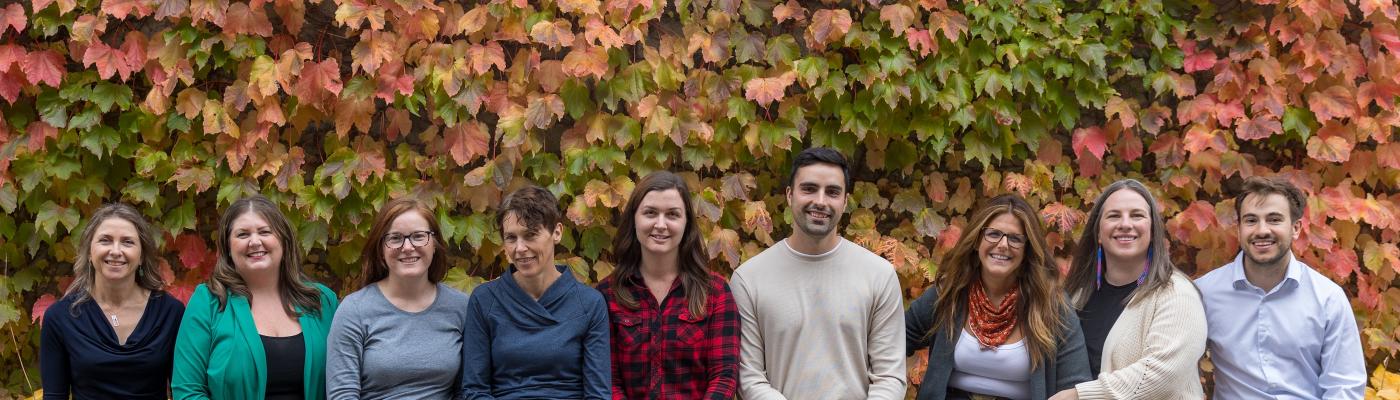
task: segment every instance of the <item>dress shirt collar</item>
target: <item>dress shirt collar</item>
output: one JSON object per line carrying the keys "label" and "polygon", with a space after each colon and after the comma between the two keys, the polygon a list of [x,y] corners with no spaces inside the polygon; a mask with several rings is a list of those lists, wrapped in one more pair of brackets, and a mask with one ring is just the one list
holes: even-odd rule
{"label": "dress shirt collar", "polygon": [[[1267,293],[1272,293],[1284,288],[1289,288],[1297,286],[1303,277],[1304,267],[1291,251],[1287,254],[1288,260],[1287,270],[1284,278],[1278,285]],[[1239,290],[1253,290],[1264,291],[1248,281],[1244,269],[1244,253],[1242,250],[1229,265],[1231,277],[1234,289]]]}

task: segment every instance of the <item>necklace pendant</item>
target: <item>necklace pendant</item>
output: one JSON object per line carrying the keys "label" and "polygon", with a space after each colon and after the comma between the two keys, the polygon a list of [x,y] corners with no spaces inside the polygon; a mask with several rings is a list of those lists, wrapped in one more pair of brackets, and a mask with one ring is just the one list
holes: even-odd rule
{"label": "necklace pendant", "polygon": [[119,327],[121,326],[118,320],[118,317],[114,314],[110,315],[109,316],[111,322],[114,327]]}

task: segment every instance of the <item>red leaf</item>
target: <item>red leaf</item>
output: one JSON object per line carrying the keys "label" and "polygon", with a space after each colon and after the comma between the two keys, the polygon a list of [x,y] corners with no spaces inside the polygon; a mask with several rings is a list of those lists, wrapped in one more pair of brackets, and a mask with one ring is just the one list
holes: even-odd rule
{"label": "red leaf", "polygon": [[1400,143],[1393,142],[1391,143],[1381,144],[1377,146],[1375,152],[1377,157],[1377,161],[1380,166],[1393,169],[1400,169]]}
{"label": "red leaf", "polygon": [[968,30],[968,20],[964,15],[957,11],[949,9],[931,13],[929,20],[929,31],[941,30],[945,38],[952,42],[956,43],[959,37]]}
{"label": "red leaf", "polygon": [[44,148],[48,138],[58,139],[60,133],[58,129],[43,121],[30,122],[26,130],[29,137],[29,150],[36,153],[41,152]]}
{"label": "red leaf", "polygon": [[272,37],[272,26],[270,20],[261,6],[256,9],[251,8],[246,4],[240,2],[232,4],[227,9],[222,27],[225,34],[230,35],[242,35],[251,34],[263,37]]}
{"label": "red leaf", "polygon": [[1072,138],[1072,149],[1076,157],[1084,157],[1086,151],[1101,161],[1107,149],[1107,139],[1102,128],[1097,126],[1093,127],[1075,129]]}
{"label": "red leaf", "polygon": [[1033,187],[1033,183],[1031,179],[1025,175],[1013,172],[1006,175],[1003,180],[1003,185],[1005,189],[1017,192],[1020,196],[1025,197],[1029,196],[1029,194]]}
{"label": "red leaf", "polygon": [[1142,156],[1143,152],[1143,142],[1134,132],[1125,132],[1118,141],[1115,147],[1115,155],[1124,161],[1132,162]]}
{"label": "red leaf", "polygon": [[358,69],[370,75],[374,74],[382,64],[397,56],[396,53],[400,52],[402,48],[397,45],[397,37],[393,32],[369,31],[360,35],[360,39],[351,51],[352,59],[352,69]]}
{"label": "red leaf", "polygon": [[1334,85],[1325,90],[1312,92],[1307,97],[1309,107],[1315,114],[1319,122],[1326,122],[1333,119],[1348,118],[1354,117],[1357,111],[1356,98],[1350,89],[1341,85]]}
{"label": "red leaf", "polygon": [[[1377,12],[1384,14],[1385,18],[1394,21],[1400,18],[1400,6],[1393,0],[1359,0],[1359,7],[1364,17],[1368,17]],[[1378,23],[1375,25],[1383,25],[1383,23]]]}
{"label": "red leaf", "polygon": [[158,20],[168,19],[173,21],[178,19],[188,11],[189,7],[189,0],[157,0],[159,4],[154,14],[154,18]]}
{"label": "red leaf", "polygon": [[888,23],[896,36],[903,32],[910,27],[916,16],[915,12],[908,6],[901,4],[890,4],[882,7],[880,13],[880,20]]}
{"label": "red leaf", "polygon": [[1228,152],[1228,145],[1223,134],[1226,132],[1216,129],[1212,129],[1205,125],[1198,124],[1193,126],[1185,133],[1183,142],[1184,148],[1187,152],[1195,153],[1203,151],[1207,149],[1214,149],[1221,152]]}
{"label": "red leaf", "polygon": [[27,57],[27,51],[22,47],[11,42],[6,44],[0,44],[0,71],[6,71],[13,65],[18,65],[23,63]]}
{"label": "red leaf", "polygon": [[1324,264],[1325,268],[1333,273],[1334,280],[1344,281],[1352,274],[1358,272],[1359,265],[1357,253],[1352,249],[1338,247],[1330,250],[1325,258]]}
{"label": "red leaf", "polygon": [[1214,206],[1204,201],[1198,200],[1193,202],[1185,209],[1172,219],[1190,223],[1196,227],[1196,232],[1202,232],[1218,225],[1218,221]]}
{"label": "red leaf", "polygon": [[445,145],[454,161],[460,166],[465,165],[478,157],[488,156],[489,146],[489,137],[485,127],[478,122],[472,121],[463,121],[457,125],[444,130],[444,137]]}
{"label": "red leaf", "polygon": [[[18,96],[24,83],[24,77],[18,68],[14,68],[0,74],[0,97],[2,97],[8,102],[13,105],[18,100]],[[5,122],[0,122],[0,129],[5,128]],[[2,139],[0,142],[4,142]]]}
{"label": "red leaf", "polygon": [[64,58],[51,50],[31,51],[20,65],[31,85],[37,85],[42,82],[56,88],[60,85],[62,80],[66,73]]}
{"label": "red leaf", "polygon": [[1085,214],[1077,209],[1069,207],[1059,202],[1055,202],[1045,206],[1041,211],[1040,214],[1044,222],[1048,225],[1055,228],[1060,232],[1068,233],[1072,231],[1074,227],[1084,219]]}
{"label": "red leaf", "polygon": [[585,24],[585,30],[584,37],[586,42],[591,43],[595,43],[605,48],[621,48],[624,44],[623,39],[610,27],[600,18],[595,16],[589,18]]}
{"label": "red leaf", "polygon": [[124,81],[128,79],[131,73],[130,69],[127,66],[127,59],[125,54],[101,42],[97,42],[87,48],[83,56],[83,66],[95,66],[99,74],[102,79],[109,79],[114,76],[120,76],[120,80]]}
{"label": "red leaf", "polygon": [[51,294],[45,294],[37,299],[33,305],[31,311],[31,322],[42,326],[43,318],[47,309],[58,300]]}
{"label": "red leaf", "polygon": [[933,53],[938,51],[938,43],[932,39],[931,31],[922,29],[912,28],[912,27],[905,30],[905,37],[911,50],[917,51],[921,56],[926,57]]}
{"label": "red leaf", "polygon": [[166,288],[167,292],[183,303],[187,304],[197,285],[197,283],[186,283],[184,284],[178,284],[172,285]]}
{"label": "red leaf", "polygon": [[23,6],[18,3],[12,3],[4,8],[0,13],[0,38],[4,37],[7,30],[11,27],[15,30],[16,34],[22,34],[27,25],[27,18]]}
{"label": "red leaf", "polygon": [[212,269],[216,256],[210,251],[203,238],[198,235],[191,233],[183,233],[176,237],[172,244],[175,248],[182,266],[189,270],[194,270],[205,272]]}
{"label": "red leaf", "polygon": [[1274,135],[1282,133],[1282,126],[1280,122],[1276,117],[1269,115],[1260,115],[1239,124],[1236,129],[1236,134],[1240,139],[1249,140],[1253,140],[1264,139]]}
{"label": "red leaf", "polygon": [[745,99],[752,100],[757,102],[762,106],[767,106],[774,101],[781,100],[785,97],[785,90],[795,81],[796,73],[789,71],[778,76],[769,78],[755,78],[745,83]]}
{"label": "red leaf", "polygon": [[308,62],[304,63],[297,80],[293,85],[291,93],[316,108],[324,111],[328,109],[330,101],[334,100],[340,93],[342,89],[341,74],[337,61],[333,58],[328,58],[320,62]]}
{"label": "red leaf", "polygon": [[145,0],[103,0],[101,4],[101,10],[105,13],[119,20],[123,20],[129,15],[138,18],[142,18],[148,16],[152,13],[151,5]]}
{"label": "red leaf", "polygon": [[1185,72],[1192,73],[1211,69],[1216,64],[1217,60],[1216,54],[1208,50],[1197,53],[1188,55],[1183,61],[1183,65]]}
{"label": "red leaf", "polygon": [[1384,46],[1387,50],[1393,54],[1400,54],[1400,32],[1397,32],[1397,27],[1387,24],[1377,23],[1372,25],[1369,31],[1372,39]]}

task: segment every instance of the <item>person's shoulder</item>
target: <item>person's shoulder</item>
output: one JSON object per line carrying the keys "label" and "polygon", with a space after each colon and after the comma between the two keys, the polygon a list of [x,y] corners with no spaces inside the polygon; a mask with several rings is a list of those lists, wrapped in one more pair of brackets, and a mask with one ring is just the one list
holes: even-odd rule
{"label": "person's shoulder", "polygon": [[789,251],[785,240],[778,242],[759,253],[741,263],[739,267],[735,269],[733,275],[737,277],[751,274],[760,269],[775,262],[781,262],[781,260]]}
{"label": "person's shoulder", "polygon": [[[44,312],[42,321],[44,325],[63,323],[63,321],[67,321],[75,317],[72,313],[73,303],[77,296],[71,294],[63,296],[50,305]],[[88,301],[92,301],[90,298]]]}
{"label": "person's shoulder", "polygon": [[326,298],[326,297],[339,299],[339,298],[335,291],[330,288],[322,283],[312,281],[314,282],[308,282],[309,285],[317,289],[321,297]]}
{"label": "person's shoulder", "polygon": [[1193,281],[1203,292],[1221,287],[1222,285],[1227,286],[1231,283],[1229,281],[1233,275],[1230,270],[1236,265],[1232,262],[1220,266],[1204,274]]}
{"label": "person's shoulder", "polygon": [[1318,298],[1325,301],[1340,301],[1350,307],[1349,300],[1344,289],[1334,281],[1316,270],[1309,265],[1299,260],[1296,265],[1302,269],[1302,277],[1308,280]]}
{"label": "person's shoulder", "polygon": [[150,300],[156,302],[157,307],[164,309],[175,309],[182,310],[185,308],[185,304],[172,294],[164,290],[158,290],[153,293]]}

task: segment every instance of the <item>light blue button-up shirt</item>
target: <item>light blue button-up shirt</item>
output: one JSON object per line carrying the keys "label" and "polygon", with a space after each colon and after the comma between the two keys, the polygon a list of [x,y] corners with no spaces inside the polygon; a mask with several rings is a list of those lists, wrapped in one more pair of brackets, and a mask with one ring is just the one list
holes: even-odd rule
{"label": "light blue button-up shirt", "polygon": [[1234,261],[1197,279],[1196,284],[1202,292],[1208,324],[1208,347],[1214,367],[1215,399],[1359,399],[1363,397],[1367,378],[1358,329],[1348,298],[1340,286],[1290,255],[1285,279],[1269,291],[1256,287],[1245,278],[1242,252]]}

